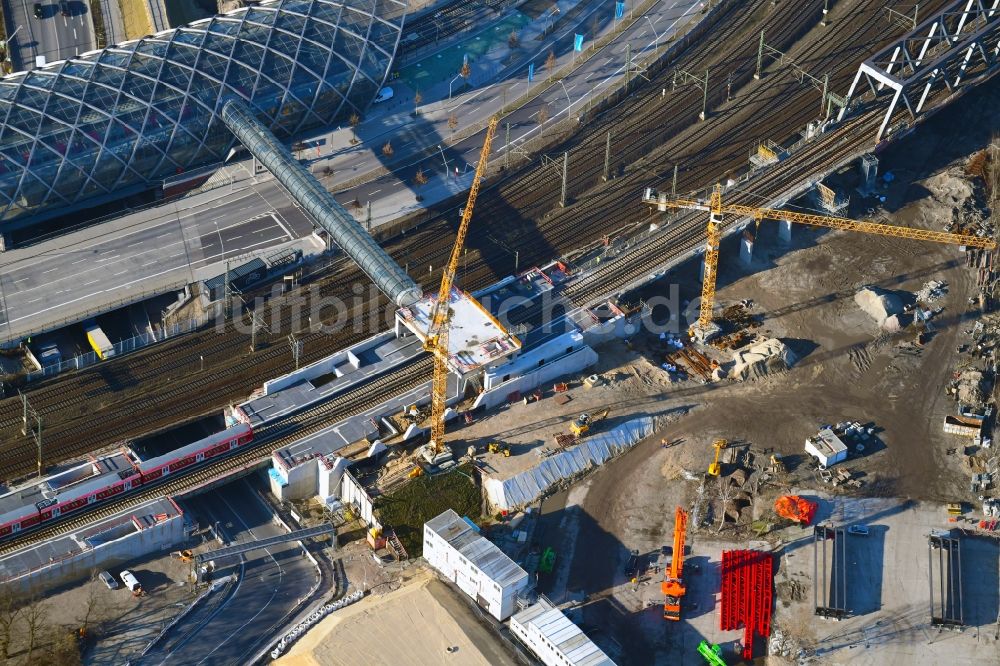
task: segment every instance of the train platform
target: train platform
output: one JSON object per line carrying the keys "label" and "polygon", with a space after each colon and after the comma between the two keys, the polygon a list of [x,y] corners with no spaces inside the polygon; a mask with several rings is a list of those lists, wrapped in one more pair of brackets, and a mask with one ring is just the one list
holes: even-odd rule
{"label": "train platform", "polygon": [[412,337],[399,339],[390,331],[375,336],[296,371],[266,382],[262,388],[263,394],[239,405],[254,427],[285,417],[357,387],[398,366],[406,363],[425,353],[419,341]]}
{"label": "train platform", "polygon": [[36,509],[41,505],[52,503],[56,500],[71,493],[75,496],[86,494],[87,489],[104,487],[111,483],[112,478],[120,478],[120,473],[125,472],[131,474],[134,468],[130,452],[124,450],[115,454],[72,466],[68,469],[10,490],[0,496],[0,525],[6,524],[9,520],[21,516],[28,507]]}
{"label": "train platform", "polygon": [[159,498],[97,521],[56,538],[28,546],[0,557],[0,583],[30,589],[35,582],[44,578],[46,586],[87,577],[91,571],[136,558],[153,551],[168,548],[184,538],[184,512],[171,498]]}

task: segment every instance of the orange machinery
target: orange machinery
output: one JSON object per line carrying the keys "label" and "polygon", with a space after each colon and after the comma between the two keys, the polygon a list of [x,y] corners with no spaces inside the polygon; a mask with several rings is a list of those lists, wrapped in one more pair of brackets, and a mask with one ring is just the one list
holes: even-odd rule
{"label": "orange machinery", "polygon": [[681,507],[677,507],[675,513],[675,524],[670,568],[665,573],[665,578],[661,585],[661,590],[665,596],[664,611],[664,618],[675,621],[680,620],[680,612],[681,598],[686,594],[686,587],[682,579],[687,520],[688,515]]}

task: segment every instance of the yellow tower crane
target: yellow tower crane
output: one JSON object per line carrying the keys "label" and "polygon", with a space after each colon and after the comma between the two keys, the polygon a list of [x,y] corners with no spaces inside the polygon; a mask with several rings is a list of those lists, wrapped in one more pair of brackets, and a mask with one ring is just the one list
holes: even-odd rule
{"label": "yellow tower crane", "polygon": [[443,271],[438,297],[431,314],[429,327],[423,348],[434,355],[434,366],[432,387],[431,434],[429,453],[431,458],[443,452],[445,430],[444,413],[446,408],[448,368],[448,345],[451,311],[449,305],[451,292],[475,203],[491,149],[491,145],[499,119],[497,115],[489,121],[480,157],[470,189],[467,202],[461,217],[459,229],[448,263]]}
{"label": "yellow tower crane", "polygon": [[723,203],[721,185],[716,185],[709,200],[667,199],[648,189],[643,201],[657,206],[701,210],[709,213],[702,294],[698,321],[692,328],[692,334],[706,336],[712,329],[712,317],[716,287],[719,248],[722,237],[723,214],[733,214],[743,217],[753,218],[758,226],[763,219],[781,220],[818,227],[846,230],[878,235],[995,250],[997,244],[991,239],[971,235],[927,230],[783,210]]}

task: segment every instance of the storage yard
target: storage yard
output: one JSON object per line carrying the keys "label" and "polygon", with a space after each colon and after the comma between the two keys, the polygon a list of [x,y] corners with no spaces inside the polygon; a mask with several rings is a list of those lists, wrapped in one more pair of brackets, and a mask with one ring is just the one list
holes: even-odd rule
{"label": "storage yard", "polygon": [[[369,112],[287,146],[299,101],[268,117],[233,95],[218,103],[219,131],[232,133],[248,182],[231,175],[218,194],[276,186],[313,229],[314,252],[247,253],[233,266],[216,223],[220,264],[183,286],[77,317],[5,345],[0,381],[0,659],[16,663],[165,663],[200,658],[235,664],[477,663],[488,664],[886,664],[991,663],[1000,660],[1000,459],[995,452],[1000,212],[1000,92],[986,51],[1000,39],[1000,11],[949,0],[931,2],[726,0],[677,10],[657,0],[614,8],[581,0],[464,4],[415,3],[410,35],[396,23],[406,3],[368,9],[393,46],[375,66],[387,86],[360,93]],[[446,194],[378,228],[361,200],[396,178],[407,195],[427,181],[444,161]],[[578,69],[619,49],[631,60],[601,80],[608,93],[575,103]],[[452,136],[412,160],[392,131],[433,135],[445,117]],[[522,66],[535,99],[492,99]],[[468,51],[452,81],[429,61]],[[188,175],[159,184],[165,207],[206,192],[165,196]],[[544,67],[519,44],[528,37],[551,55]],[[20,245],[28,232],[23,219],[0,242]],[[199,326],[167,328],[183,312],[195,312]],[[62,358],[77,347],[93,351],[86,363]],[[564,120],[546,94],[565,92]],[[539,129],[510,142],[511,125]],[[893,49],[907,34],[905,66]],[[632,40],[656,40],[635,55]],[[118,332],[144,331],[124,345]]]}

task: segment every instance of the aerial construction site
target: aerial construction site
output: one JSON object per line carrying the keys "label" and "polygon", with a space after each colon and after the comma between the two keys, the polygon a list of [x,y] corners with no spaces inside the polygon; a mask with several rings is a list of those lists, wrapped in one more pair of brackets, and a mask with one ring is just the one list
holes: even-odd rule
{"label": "aerial construction site", "polygon": [[1000,461],[994,445],[1000,331],[1000,87],[1000,4],[995,0],[475,0],[286,0],[256,3],[97,3],[26,8],[4,0],[0,124],[0,662],[14,664],[741,664],[975,664],[1000,662]]}

